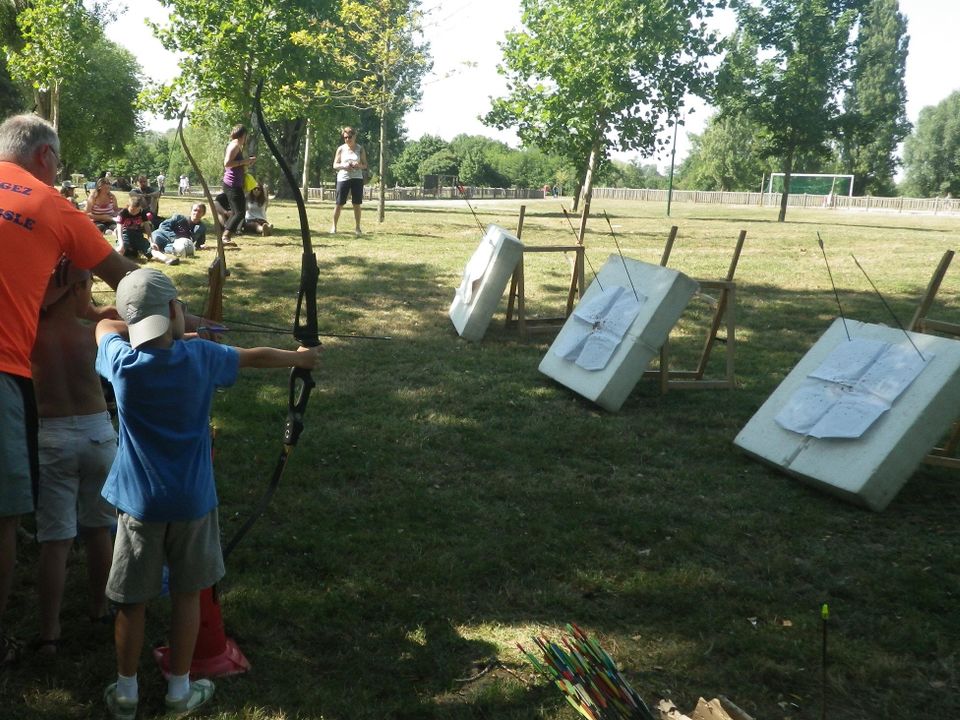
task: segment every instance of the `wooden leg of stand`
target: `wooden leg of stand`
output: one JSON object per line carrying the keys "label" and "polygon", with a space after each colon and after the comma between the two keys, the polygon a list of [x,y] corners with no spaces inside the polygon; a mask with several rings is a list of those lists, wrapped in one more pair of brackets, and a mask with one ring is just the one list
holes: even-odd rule
{"label": "wooden leg of stand", "polygon": [[669,338],[663,342],[660,352],[660,361],[659,371],[660,389],[661,395],[667,395],[669,388],[669,352],[668,348],[669,342]]}

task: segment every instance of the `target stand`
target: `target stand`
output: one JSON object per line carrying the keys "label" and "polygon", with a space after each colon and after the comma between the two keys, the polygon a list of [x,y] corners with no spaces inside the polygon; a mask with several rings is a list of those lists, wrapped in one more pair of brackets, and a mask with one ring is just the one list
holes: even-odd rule
{"label": "target stand", "polygon": [[[526,338],[529,331],[555,328],[564,323],[573,311],[576,300],[583,297],[585,284],[584,273],[585,249],[581,243],[571,245],[532,246],[524,244],[522,254],[512,275],[506,315],[506,328],[516,327],[521,337]],[[561,316],[528,318],[526,312],[524,262],[528,253],[559,253],[574,253],[568,292],[566,298],[565,313]],[[516,238],[521,237],[523,227],[526,205],[521,205]]]}
{"label": "target stand", "polygon": [[[929,313],[955,254],[953,250],[946,250],[932,276],[921,302],[916,311],[910,325],[910,329],[917,332],[960,338],[960,325],[928,317]],[[960,420],[954,422],[951,430],[944,444],[935,448],[923,459],[925,464],[960,470],[960,458],[957,453],[960,449]]]}
{"label": "target stand", "polygon": [[[659,367],[644,372],[646,376],[654,377],[659,381],[661,393],[666,394],[669,389],[731,389],[735,387],[736,314],[736,284],[734,279],[747,231],[741,230],[725,277],[719,280],[695,279],[700,289],[695,297],[706,301],[713,309],[708,323],[705,341],[695,369],[670,369],[669,337],[663,344],[659,354]],[[709,379],[706,374],[713,350],[716,344],[725,345],[723,377]],[[665,268],[669,260],[678,231],[677,226],[672,226],[659,264]],[[725,338],[718,337],[721,329],[725,329]]]}

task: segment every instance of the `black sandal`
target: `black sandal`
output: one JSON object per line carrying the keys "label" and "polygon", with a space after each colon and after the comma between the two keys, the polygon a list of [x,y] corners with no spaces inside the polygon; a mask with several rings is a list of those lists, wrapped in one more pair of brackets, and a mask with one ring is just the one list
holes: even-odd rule
{"label": "black sandal", "polygon": [[32,651],[36,654],[47,656],[54,656],[58,654],[60,648],[61,638],[49,639],[44,639],[38,638],[32,643],[31,647]]}
{"label": "black sandal", "polygon": [[0,667],[15,664],[21,657],[23,648],[21,643],[15,639],[9,636],[0,636]]}

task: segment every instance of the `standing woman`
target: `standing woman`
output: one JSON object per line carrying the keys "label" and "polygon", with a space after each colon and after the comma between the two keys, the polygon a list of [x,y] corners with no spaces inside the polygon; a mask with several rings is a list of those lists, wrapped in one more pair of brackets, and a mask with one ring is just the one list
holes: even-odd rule
{"label": "standing woman", "polygon": [[341,136],[344,142],[337,148],[333,162],[333,167],[337,172],[336,197],[336,204],[330,234],[335,234],[337,230],[337,224],[342,208],[346,204],[348,193],[352,196],[353,209],[355,220],[355,234],[358,238],[362,235],[360,223],[363,193],[363,172],[368,168],[366,151],[356,143],[356,134],[353,128],[344,126]]}
{"label": "standing woman", "polygon": [[225,244],[233,245],[232,236],[241,228],[244,221],[246,206],[244,184],[247,167],[255,162],[256,157],[244,158],[244,147],[248,137],[247,129],[242,125],[236,125],[231,132],[230,141],[226,148],[224,160],[223,190],[229,202],[230,209],[222,239]]}

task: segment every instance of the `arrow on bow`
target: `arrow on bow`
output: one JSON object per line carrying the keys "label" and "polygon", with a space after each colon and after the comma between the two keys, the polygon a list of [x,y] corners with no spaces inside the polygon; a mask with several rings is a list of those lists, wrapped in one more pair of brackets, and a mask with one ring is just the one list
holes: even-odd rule
{"label": "arrow on bow", "polygon": [[180,114],[177,132],[181,145],[190,164],[197,176],[205,194],[213,219],[217,240],[217,255],[208,268],[208,287],[207,300],[204,304],[202,312],[204,318],[216,322],[221,322],[223,318],[223,290],[226,278],[229,274],[227,269],[222,238],[222,228],[213,198],[203,174],[188,147],[183,132],[183,125],[188,106],[186,104]]}
{"label": "arrow on bow", "polygon": [[[293,193],[298,208],[303,249],[301,259],[301,271],[293,329],[293,336],[302,347],[320,346],[317,319],[316,293],[319,276],[318,264],[312,245],[305,203],[293,173],[275,144],[264,118],[261,101],[263,82],[262,78],[257,85],[254,105],[258,124],[264,139],[285,177]],[[290,372],[287,417],[282,448],[267,489],[261,497],[254,511],[229,542],[224,550],[224,559],[228,556],[265,510],[278,486],[290,454],[295,446],[304,427],[303,420],[310,393],[316,384],[309,370],[294,367]]]}

